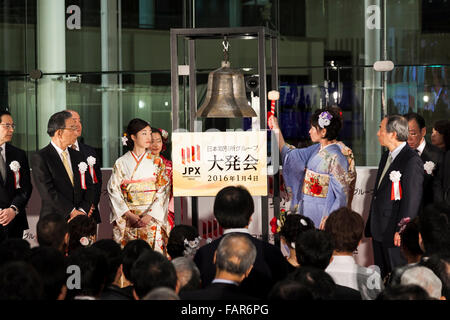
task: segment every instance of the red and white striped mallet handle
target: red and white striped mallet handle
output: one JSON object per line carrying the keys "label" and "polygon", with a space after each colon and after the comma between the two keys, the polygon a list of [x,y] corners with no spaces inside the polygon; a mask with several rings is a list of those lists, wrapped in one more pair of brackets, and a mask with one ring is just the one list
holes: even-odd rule
{"label": "red and white striped mallet handle", "polygon": [[274,90],[268,92],[268,99],[271,100],[271,109],[269,113],[268,111],[267,118],[268,124],[270,129],[272,129],[270,126],[269,121],[270,117],[275,115],[275,105],[277,100],[279,100],[280,95],[278,91]]}
{"label": "red and white striped mallet handle", "polygon": [[271,110],[270,112],[273,117],[275,114],[275,104],[277,100],[279,100],[280,95],[278,91],[274,90],[270,91],[269,91],[268,95],[268,99],[271,100]]}

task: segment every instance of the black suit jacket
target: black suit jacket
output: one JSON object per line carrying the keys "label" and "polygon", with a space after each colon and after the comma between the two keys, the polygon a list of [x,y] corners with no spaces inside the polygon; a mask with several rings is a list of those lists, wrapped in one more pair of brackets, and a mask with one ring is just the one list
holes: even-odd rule
{"label": "black suit jacket", "polygon": [[[373,197],[371,203],[369,215],[366,225],[365,232],[365,237],[371,237],[378,242],[382,242],[385,247],[394,247],[393,239],[395,234],[398,230],[398,224],[401,219],[405,217],[413,218],[417,216],[420,209],[423,191],[423,186],[424,172],[423,163],[416,151],[414,151],[406,144],[391,164],[383,178],[379,187],[377,188],[380,177],[390,152],[387,151],[383,154],[379,164]],[[395,170],[401,173],[400,183],[402,190],[402,195],[401,200],[391,200],[391,195],[392,183],[389,177],[390,173]]]}
{"label": "black suit jacket", "polygon": [[437,173],[437,177],[433,180],[434,200],[434,204],[437,208],[446,212],[450,212],[450,151],[447,151],[444,156],[443,163],[439,168]]}
{"label": "black suit jacket", "polygon": [[196,290],[190,291],[185,291],[180,293],[180,299],[183,300],[257,300],[256,298],[251,296],[247,295],[241,291],[240,287],[234,284],[218,283],[212,283],[203,289]]}
{"label": "black suit jacket", "polygon": [[98,158],[96,152],[94,148],[90,146],[80,142],[78,142],[79,147],[79,151],[82,153],[85,158],[87,164],[87,159],[90,155],[96,159],[96,164],[94,165],[94,169],[97,180],[97,184],[93,182],[94,196],[94,200],[93,205],[94,203],[95,208],[92,214],[93,219],[98,223],[102,222],[100,214],[98,207],[100,200],[102,188],[102,177],[100,160]]}
{"label": "black suit jacket", "polygon": [[[32,187],[30,175],[30,169],[25,151],[24,151],[7,143],[5,144],[6,168],[7,176],[4,182],[0,174],[0,208],[4,209],[14,205],[19,209],[19,212],[13,220],[4,228],[0,226],[7,235],[9,237],[20,237],[21,239],[24,230],[28,229],[28,224],[26,210],[26,206],[30,198],[32,191]],[[14,174],[10,167],[11,161],[18,161],[20,165],[19,173],[20,177],[19,181],[20,189],[15,189]]]}
{"label": "black suit jacket", "polygon": [[[282,254],[280,249],[269,243],[260,240],[248,234],[248,236],[256,247],[257,253],[253,267],[248,277],[242,281],[240,287],[245,294],[261,298],[266,298],[271,289],[276,282],[285,278],[288,273],[288,263]],[[201,275],[202,287],[204,288],[211,283],[215,276],[216,268],[213,262],[213,257],[216,250],[222,237],[221,237],[204,246],[199,249],[194,257],[194,261],[199,269]]]}
{"label": "black suit jacket", "polygon": [[424,173],[423,194],[422,204],[423,206],[422,208],[433,203],[433,182],[436,177],[440,167],[442,166],[443,158],[443,151],[430,143],[426,142],[425,147],[420,157],[425,165],[426,161],[431,161],[435,164],[435,168],[431,174]]}
{"label": "black suit jacket", "polygon": [[85,175],[86,185],[86,190],[82,189],[80,179],[80,174],[78,168],[78,164],[86,161],[81,152],[68,148],[70,157],[74,180],[73,186],[63,164],[63,163],[55,148],[50,144],[36,153],[32,156],[32,172],[36,186],[41,197],[41,206],[40,217],[52,213],[58,213],[68,220],[73,209],[82,208],[87,214],[94,200],[94,191],[90,175],[87,170]]}

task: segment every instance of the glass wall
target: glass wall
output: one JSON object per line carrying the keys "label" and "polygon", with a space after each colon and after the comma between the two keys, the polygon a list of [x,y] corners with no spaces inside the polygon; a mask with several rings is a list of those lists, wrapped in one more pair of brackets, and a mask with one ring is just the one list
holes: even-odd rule
{"label": "glass wall", "polygon": [[[296,145],[308,144],[308,118],[316,108],[337,105],[343,110],[344,124],[341,139],[354,150],[357,166],[377,165],[381,154],[376,135],[381,117],[386,113],[405,113],[414,110],[426,118],[428,135],[435,120],[450,118],[448,90],[450,61],[450,1],[436,0],[227,0],[0,0],[0,108],[10,110],[17,125],[13,143],[31,153],[50,142],[45,130],[49,116],[55,112],[67,108],[78,110],[83,121],[83,140],[97,149],[104,167],[110,167],[122,151],[120,138],[129,120],[137,116],[148,120],[153,126],[171,130],[170,53],[170,28],[264,26],[279,32],[278,58],[280,90],[279,116],[283,132],[289,142]],[[197,65],[198,105],[203,101],[208,72],[219,67],[222,56],[220,41],[211,41],[197,46]],[[233,68],[240,68],[248,78],[255,74],[257,63],[252,45],[231,40],[230,59]],[[376,60],[392,60],[396,67],[390,72],[376,72],[372,67]],[[180,77],[180,98],[185,111],[189,81]],[[44,75],[34,80],[29,74],[38,68]],[[180,112],[181,121],[185,121],[185,112]],[[180,52],[187,52],[181,45]]]}

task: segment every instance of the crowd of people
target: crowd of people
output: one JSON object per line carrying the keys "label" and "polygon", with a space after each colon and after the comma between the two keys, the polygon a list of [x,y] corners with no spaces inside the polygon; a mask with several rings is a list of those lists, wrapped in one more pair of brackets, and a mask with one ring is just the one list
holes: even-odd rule
{"label": "crowd of people", "polygon": [[[93,148],[81,142],[82,122],[77,112],[70,110],[54,113],[48,123],[49,145],[34,154],[31,163],[34,182],[32,187],[28,162],[25,152],[10,145],[14,127],[12,116],[7,112],[0,113],[0,185],[1,191],[0,230],[0,300],[296,300],[415,300],[448,299],[450,254],[449,122],[435,124],[431,144],[425,141],[426,125],[419,114],[393,115],[383,118],[377,135],[381,146],[388,148],[381,158],[367,222],[350,207],[356,176],[352,150],[336,139],[343,124],[341,116],[335,108],[319,109],[312,115],[310,135],[314,145],[306,148],[296,148],[285,143],[276,118],[270,117],[268,126],[278,134],[285,186],[289,196],[288,211],[279,231],[281,243],[288,251],[287,255],[277,246],[251,235],[248,229],[255,211],[253,198],[244,186],[225,186],[215,197],[213,214],[225,234],[206,244],[193,226],[174,224],[171,162],[162,156],[168,137],[166,132],[141,119],[131,119],[122,140],[128,151],[115,162],[111,177],[106,183],[111,206],[110,222],[113,226],[113,238],[97,240],[97,225],[101,222],[98,206],[102,184],[100,166]],[[20,235],[28,228],[25,210],[34,185],[41,196],[41,210],[36,232],[39,246],[32,248]],[[375,266],[367,268],[356,263],[354,255],[364,236],[371,238]]]}

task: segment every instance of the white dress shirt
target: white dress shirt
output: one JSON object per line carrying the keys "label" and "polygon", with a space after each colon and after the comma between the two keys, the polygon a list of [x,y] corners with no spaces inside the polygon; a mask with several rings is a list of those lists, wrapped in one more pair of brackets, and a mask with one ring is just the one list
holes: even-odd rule
{"label": "white dress shirt", "polygon": [[420,157],[423,152],[426,145],[426,141],[424,138],[423,140],[419,146],[418,146],[416,150],[417,150],[419,155]]}
{"label": "white dress shirt", "polygon": [[336,284],[354,289],[360,292],[363,299],[366,300],[374,300],[384,287],[383,282],[379,273],[370,268],[366,268],[356,264],[354,257],[346,255],[333,255],[333,260],[328,266],[325,271],[332,277]]}

